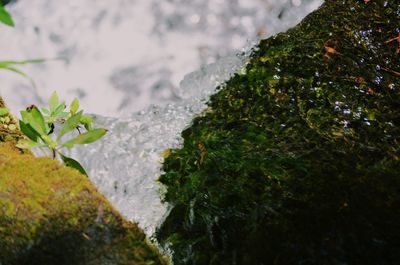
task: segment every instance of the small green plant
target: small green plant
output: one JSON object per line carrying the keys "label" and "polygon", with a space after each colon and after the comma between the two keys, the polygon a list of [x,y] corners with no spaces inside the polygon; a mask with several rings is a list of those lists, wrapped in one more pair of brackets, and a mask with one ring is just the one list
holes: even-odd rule
{"label": "small green plant", "polygon": [[[69,108],[69,112],[65,112],[66,106],[64,102],[60,102],[55,91],[50,98],[48,104],[49,109],[43,108],[40,110],[33,105],[21,112],[21,120],[19,120],[19,127],[27,139],[18,140],[17,147],[22,149],[45,148],[50,150],[54,158],[58,157],[68,166],[77,169],[83,174],[88,175],[78,161],[64,155],[61,151],[64,148],[70,149],[77,144],[88,144],[96,141],[106,134],[106,130],[102,128],[92,129],[92,120],[89,116],[84,116],[82,110],[78,111],[79,107],[79,101],[75,98],[72,102]],[[35,86],[33,80],[26,74],[15,66],[43,62],[46,60],[40,59],[35,60],[13,61],[0,61],[0,70],[7,70],[18,74],[28,79],[31,83],[34,88]],[[0,108],[0,129],[3,128],[11,130],[16,130],[16,124],[10,124],[9,109],[5,108]],[[11,16],[0,2],[0,23],[13,27],[14,22]],[[66,142],[62,142],[62,137],[69,134],[76,129],[80,133],[77,137],[70,138]],[[82,133],[83,127],[86,131]]]}
{"label": "small green plant", "polygon": [[[54,158],[58,157],[68,166],[77,169],[83,174],[87,175],[84,169],[78,161],[64,155],[61,150],[65,148],[69,149],[78,144],[88,144],[96,141],[105,135],[106,130],[102,128],[93,128],[92,124],[93,120],[88,116],[83,115],[83,110],[79,110],[79,102],[76,97],[69,106],[69,112],[65,111],[67,106],[64,102],[60,102],[57,93],[53,92],[48,102],[48,108],[40,109],[33,105],[29,107],[25,110],[21,111],[21,120],[19,120],[19,125],[22,132],[27,138],[19,141],[17,147],[22,149],[43,148],[50,150]],[[62,141],[65,135],[69,135],[76,130],[79,134],[74,137],[69,136],[67,141]]]}

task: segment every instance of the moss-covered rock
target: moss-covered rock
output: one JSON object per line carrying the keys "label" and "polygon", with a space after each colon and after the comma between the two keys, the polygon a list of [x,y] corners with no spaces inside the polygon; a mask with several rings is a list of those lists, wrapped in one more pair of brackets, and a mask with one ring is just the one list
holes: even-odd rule
{"label": "moss-covered rock", "polygon": [[[16,129],[17,127],[16,123],[17,124],[15,120],[10,113],[8,113],[4,115],[0,115],[0,142],[11,141],[18,141],[22,136],[20,131]],[[5,104],[2,98],[0,96],[0,108],[6,108]]]}
{"label": "moss-covered rock", "polygon": [[253,53],[245,74],[238,74],[226,83],[217,94],[211,97],[208,110],[203,116],[195,119],[192,126],[183,132],[184,148],[172,151],[164,165],[165,172],[159,180],[169,186],[165,200],[175,206],[157,234],[162,242],[172,244],[175,264],[381,264],[397,264],[400,259],[400,12],[399,0],[326,0],[323,6],[303,20],[297,27],[261,42]]}
{"label": "moss-covered rock", "polygon": [[[15,146],[15,135],[20,135],[14,130],[10,131],[3,127],[0,144],[0,265],[38,264],[42,265],[67,264],[147,264],[167,264],[159,252],[146,241],[145,234],[135,224],[125,221],[93,186],[87,177],[75,170],[63,166],[56,161],[48,158],[36,158],[29,154],[23,154]],[[5,105],[0,100],[0,107]]]}

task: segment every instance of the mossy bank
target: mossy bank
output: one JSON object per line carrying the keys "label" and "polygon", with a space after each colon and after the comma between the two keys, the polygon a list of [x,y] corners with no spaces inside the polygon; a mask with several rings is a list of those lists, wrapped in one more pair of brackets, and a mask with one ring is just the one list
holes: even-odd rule
{"label": "mossy bank", "polygon": [[[0,125],[0,265],[9,265],[38,264],[43,265],[66,264],[91,264],[95,265],[104,264],[168,264],[155,247],[148,243],[143,232],[135,224],[125,221],[93,186],[87,177],[75,170],[63,166],[58,162],[49,158],[36,158],[28,153],[23,153],[15,147],[15,140],[22,135],[16,130],[9,130],[9,126]],[[11,116],[7,121],[11,123],[15,123]],[[0,108],[4,104],[0,98]]]}
{"label": "mossy bank", "polygon": [[400,12],[399,0],[326,0],[322,7],[307,17],[295,28],[260,42],[253,54],[245,72],[234,76],[209,100],[209,109],[183,132],[184,146],[178,150],[172,150],[164,165],[164,173],[159,180],[169,187],[165,199],[175,206],[157,234],[160,241],[171,244],[175,264],[358,264],[397,264],[400,259]]}

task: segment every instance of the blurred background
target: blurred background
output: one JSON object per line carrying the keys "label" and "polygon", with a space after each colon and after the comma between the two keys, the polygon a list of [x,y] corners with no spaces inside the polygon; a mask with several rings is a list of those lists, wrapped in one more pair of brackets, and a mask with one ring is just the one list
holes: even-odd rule
{"label": "blurred background", "polygon": [[20,68],[34,80],[36,88],[29,81],[15,74],[4,71],[0,72],[0,93],[14,113],[31,104],[44,104],[52,91],[56,90],[61,98],[69,102],[75,97],[79,98],[82,106],[87,112],[110,116],[127,116],[152,104],[163,105],[180,101],[179,84],[185,75],[222,57],[237,53],[250,47],[261,38],[265,38],[295,25],[308,13],[315,9],[321,4],[323,0],[112,0],[94,0],[90,1],[72,0],[59,1],[49,0],[18,0],[6,5],[16,24],[15,28],[0,26],[0,60],[21,60],[41,58],[49,60],[45,63],[25,66]]}

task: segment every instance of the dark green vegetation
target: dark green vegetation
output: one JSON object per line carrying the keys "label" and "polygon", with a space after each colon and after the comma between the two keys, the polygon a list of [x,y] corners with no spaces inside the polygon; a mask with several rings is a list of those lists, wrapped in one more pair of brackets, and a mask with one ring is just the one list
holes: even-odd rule
{"label": "dark green vegetation", "polygon": [[305,19],[295,29],[260,42],[244,74],[234,76],[209,102],[210,109],[201,117],[196,118],[191,127],[183,132],[184,148],[172,151],[164,165],[165,172],[159,180],[169,187],[165,199],[175,206],[157,235],[163,243],[172,242],[175,264],[247,264],[251,265],[268,264],[398,264],[400,257],[400,38],[400,3],[396,0],[342,0],[327,0],[324,5]]}
{"label": "dark green vegetation", "polygon": [[[9,115],[2,115],[4,122],[0,122],[0,265],[96,265],[145,265],[168,264],[154,247],[147,243],[144,233],[138,226],[123,219],[94,187],[86,176],[74,169],[62,166],[59,162],[48,158],[35,158],[28,152],[23,153],[14,146],[21,135],[18,129],[9,130],[16,121]],[[0,108],[4,108],[4,103],[0,97]]]}

